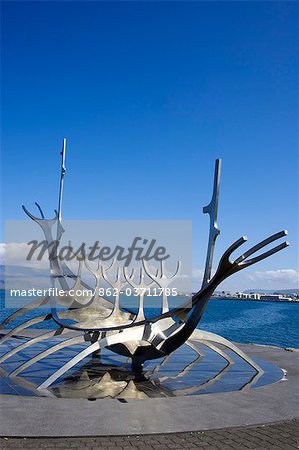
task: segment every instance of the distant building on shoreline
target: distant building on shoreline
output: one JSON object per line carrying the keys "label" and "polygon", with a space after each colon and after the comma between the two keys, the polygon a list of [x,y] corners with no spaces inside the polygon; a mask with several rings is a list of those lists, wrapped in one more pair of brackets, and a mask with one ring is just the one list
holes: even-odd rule
{"label": "distant building on shoreline", "polygon": [[237,298],[241,299],[245,299],[260,300],[262,294],[258,293],[249,293],[237,292],[236,294]]}
{"label": "distant building on shoreline", "polygon": [[258,292],[238,292],[232,293],[228,291],[217,291],[213,296],[213,298],[225,299],[246,300],[260,301],[281,302],[299,302],[299,296],[297,293],[291,294],[285,294],[277,292],[270,293]]}

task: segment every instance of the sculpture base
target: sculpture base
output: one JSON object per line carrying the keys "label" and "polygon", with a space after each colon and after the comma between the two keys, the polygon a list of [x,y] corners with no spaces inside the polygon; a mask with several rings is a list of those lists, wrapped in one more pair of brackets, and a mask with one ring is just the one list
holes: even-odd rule
{"label": "sculpture base", "polygon": [[[119,356],[106,349],[83,360],[46,389],[38,389],[39,385],[65,362],[72,358],[74,354],[83,349],[85,344],[76,345],[51,355],[29,367],[17,376],[11,377],[7,376],[27,359],[44,350],[53,344],[51,339],[44,343],[40,343],[38,350],[29,348],[13,356],[3,363],[1,393],[6,395],[37,396],[55,397],[59,398],[110,399],[138,399],[142,400],[154,397],[173,397],[234,391],[267,385],[279,381],[283,376],[283,372],[279,367],[260,360],[255,360],[263,370],[262,374],[257,372],[243,360],[231,351],[225,350],[230,359],[230,363],[210,348],[196,341],[196,346],[184,345],[168,357],[158,360],[148,361],[144,364],[142,372],[140,366],[131,368],[131,359]],[[11,339],[0,348],[4,353],[21,344],[21,339]]]}

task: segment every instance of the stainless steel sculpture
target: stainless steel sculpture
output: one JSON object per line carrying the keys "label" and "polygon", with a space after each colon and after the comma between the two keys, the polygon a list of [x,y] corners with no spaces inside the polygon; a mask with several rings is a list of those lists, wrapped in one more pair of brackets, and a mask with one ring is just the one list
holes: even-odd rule
{"label": "stainless steel sculpture", "polygon": [[[252,265],[285,248],[289,243],[284,242],[255,257],[249,258],[269,244],[285,236],[287,232],[281,231],[260,242],[234,260],[230,260],[231,254],[241,246],[248,238],[242,237],[235,242],[225,251],[218,264],[215,274],[211,275],[215,243],[220,232],[217,226],[217,219],[221,164],[221,160],[216,160],[213,195],[210,204],[202,209],[210,215],[210,230],[204,277],[200,291],[193,295],[191,308],[189,302],[169,311],[167,296],[163,296],[162,313],[156,317],[147,320],[144,313],[143,296],[139,295],[139,308],[137,314],[127,309],[121,308],[117,296],[114,304],[96,294],[83,302],[81,298],[67,297],[55,298],[51,296],[33,302],[15,312],[1,324],[1,329],[17,317],[41,305],[50,305],[49,313],[25,322],[4,334],[1,340],[2,345],[18,333],[32,325],[46,321],[54,321],[57,325],[57,329],[46,332],[39,336],[30,339],[6,353],[0,359],[1,363],[23,350],[36,344],[54,337],[64,335],[68,338],[37,354],[12,371],[10,376],[16,376],[35,363],[64,348],[88,341],[90,345],[64,364],[43,382],[37,389],[45,389],[52,385],[56,380],[89,355],[97,355],[100,350],[105,347],[120,355],[132,358],[132,370],[136,373],[142,372],[144,362],[152,359],[165,358],[185,343],[196,352],[196,359],[200,357],[197,343],[208,347],[225,359],[227,366],[234,362],[219,345],[232,351],[248,363],[256,371],[252,382],[257,380],[263,371],[255,362],[232,343],[220,336],[197,328],[210,298],[219,284],[233,274]],[[179,264],[174,275],[167,276],[164,265],[154,274],[144,261],[139,273],[139,282],[135,281],[136,273],[118,268],[114,280],[109,274],[109,269],[99,261],[96,271],[85,261],[86,266],[96,279],[96,288],[104,281],[112,286],[121,289],[127,283],[132,286],[148,286],[155,283],[161,287],[167,286],[180,269]],[[36,203],[41,217],[34,216],[23,206],[25,213],[42,228],[46,241],[50,244],[54,239],[54,229],[56,225],[56,238],[59,242],[64,232],[62,224],[62,197],[64,177],[66,170],[65,163],[66,139],[63,143],[58,209],[53,219],[46,219],[40,206]],[[66,294],[70,289],[69,280],[75,280],[76,289],[89,286],[82,280],[82,260],[78,265],[78,272],[76,276],[64,262],[50,258],[51,282],[54,288],[56,280]],[[67,311],[57,314],[57,305],[68,306]],[[74,320],[76,324],[69,324],[68,319]],[[145,275],[150,281],[146,282]]]}

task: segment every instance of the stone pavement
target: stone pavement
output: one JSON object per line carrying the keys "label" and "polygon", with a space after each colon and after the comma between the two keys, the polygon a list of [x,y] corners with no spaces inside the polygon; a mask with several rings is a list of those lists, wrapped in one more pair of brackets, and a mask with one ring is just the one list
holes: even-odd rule
{"label": "stone pavement", "polygon": [[246,389],[240,391],[162,398],[149,398],[145,400],[128,399],[126,403],[106,398],[93,401],[82,399],[35,397],[26,397],[14,395],[0,395],[0,435],[6,437],[35,438],[70,437],[142,435],[200,431],[205,431],[280,422],[298,418],[299,392],[298,387],[299,351],[286,351],[280,348],[249,345],[241,345],[243,350],[257,359],[276,364],[286,370],[284,381],[262,387]]}
{"label": "stone pavement", "polygon": [[207,431],[149,435],[90,437],[62,438],[0,438],[0,445],[2,450],[23,449],[53,448],[66,449],[112,449],[135,450],[190,449],[194,448],[231,450],[236,449],[269,449],[286,450],[299,448],[299,429],[297,420],[293,420],[271,424],[254,426],[240,427]]}

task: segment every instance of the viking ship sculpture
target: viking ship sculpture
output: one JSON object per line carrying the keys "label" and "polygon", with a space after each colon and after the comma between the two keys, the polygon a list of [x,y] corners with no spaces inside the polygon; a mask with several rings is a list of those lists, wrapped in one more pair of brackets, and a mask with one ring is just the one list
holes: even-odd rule
{"label": "viking ship sculpture", "polygon": [[[202,210],[210,216],[210,229],[204,276],[201,288],[192,298],[192,305],[189,301],[175,308],[169,308],[167,296],[163,294],[162,309],[160,314],[152,318],[146,318],[143,303],[143,296],[139,294],[139,305],[137,313],[121,306],[118,295],[114,302],[98,295],[98,289],[90,300],[84,303],[81,298],[66,295],[71,289],[90,288],[82,279],[82,267],[84,263],[89,271],[94,275],[97,288],[104,282],[120,290],[127,284],[133,287],[148,287],[150,283],[162,288],[169,285],[179,269],[172,276],[168,276],[162,263],[159,271],[154,271],[143,261],[137,282],[134,272],[118,267],[114,278],[109,275],[110,268],[105,267],[100,260],[96,269],[92,268],[87,260],[78,262],[78,272],[76,276],[64,261],[49,257],[52,287],[58,284],[65,294],[63,297],[52,295],[34,301],[13,313],[0,324],[2,329],[16,318],[41,306],[50,308],[48,313],[31,319],[8,331],[2,332],[1,345],[16,336],[23,330],[39,323],[55,322],[56,328],[29,339],[5,353],[0,359],[1,364],[18,353],[41,342],[53,342],[53,338],[59,337],[58,342],[23,362],[8,375],[15,377],[39,361],[63,349],[82,343],[90,344],[65,363],[38,386],[38,390],[43,391],[88,356],[100,355],[100,350],[105,347],[117,354],[131,358],[132,371],[137,374],[142,373],[145,361],[160,359],[159,367],[176,349],[185,344],[194,350],[197,358],[201,356],[198,344],[207,347],[225,359],[227,365],[231,365],[233,361],[226,351],[232,351],[250,365],[258,378],[263,372],[262,368],[234,344],[221,336],[199,329],[198,325],[213,293],[219,284],[232,275],[276,253],[286,247],[288,243],[284,242],[258,255],[259,250],[285,236],[287,232],[281,231],[258,243],[232,261],[230,256],[245,243],[248,238],[242,237],[230,245],[221,257],[214,275],[212,276],[213,257],[216,240],[220,232],[217,226],[217,218],[221,165],[221,160],[216,160],[213,192],[211,202]],[[66,170],[65,165],[66,139],[63,143],[58,209],[53,219],[46,219],[40,206],[36,203],[41,217],[36,217],[23,206],[25,213],[40,226],[49,245],[56,239],[59,243],[64,232],[62,224],[62,198],[64,178]],[[68,308],[59,314],[57,308],[61,305]],[[67,338],[61,341],[61,335]],[[190,365],[183,370],[190,370]]]}

